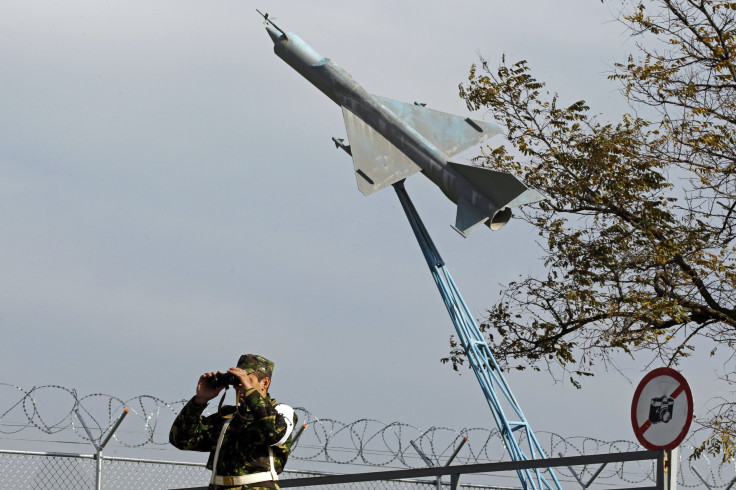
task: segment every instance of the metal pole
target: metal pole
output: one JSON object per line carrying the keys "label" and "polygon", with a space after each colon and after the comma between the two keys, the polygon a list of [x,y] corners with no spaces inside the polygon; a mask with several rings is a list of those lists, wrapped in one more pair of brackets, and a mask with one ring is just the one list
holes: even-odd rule
{"label": "metal pole", "polygon": [[730,490],[736,483],[736,478],[734,478],[724,490]]}
{"label": "metal pole", "polygon": [[[542,449],[494,358],[492,352],[457,287],[406,191],[403,180],[393,185],[438,289],[443,299],[456,331],[471,366],[485,396],[495,422],[504,441],[505,446],[512,460],[519,461],[546,457]],[[551,468],[546,468],[550,482],[542,474],[539,468],[517,470],[517,474],[524,490],[560,490],[561,486]],[[528,445],[526,454],[513,434],[516,430],[525,437]],[[502,400],[508,404],[513,412],[513,419],[508,418],[502,406]]]}
{"label": "metal pole", "polygon": [[[584,490],[586,489],[586,486],[580,477],[577,473],[572,466],[568,466],[568,468],[571,473]],[[558,457],[563,457],[563,453],[562,452],[558,452]]]}
{"label": "metal pole", "polygon": [[77,408],[76,413],[77,417],[80,421],[96,451],[95,459],[96,459],[95,486],[95,490],[101,490],[101,476],[102,466],[101,462],[102,456],[101,447],[97,445],[84,419],[81,414],[81,413]]}
{"label": "metal pole", "polygon": [[[449,467],[451,463],[455,458],[468,439],[469,437],[465,436],[446,463],[444,467]],[[457,490],[459,485],[460,474],[451,474],[450,485],[451,490]],[[438,477],[438,484],[440,481],[440,477]]]}
{"label": "metal pole", "polygon": [[291,445],[293,447],[301,436],[304,430],[306,429],[307,425],[308,424],[302,424],[301,428],[300,428],[296,434],[292,439]]}
{"label": "metal pole", "polygon": [[92,445],[93,445],[98,451],[99,447],[96,443],[94,438],[91,433],[86,423],[79,410],[77,409],[75,412],[89,438]]}
{"label": "metal pole", "polygon": [[115,424],[113,426],[102,444],[98,446],[95,441],[83,417],[78,409],[75,412],[96,450],[96,481],[95,486],[96,490],[101,490],[102,468],[102,464],[103,456],[102,451],[118,428],[129,411],[130,410],[126,408]]}
{"label": "metal pole", "polygon": [[102,466],[102,452],[99,448],[96,454],[96,487],[95,485],[96,490],[101,490]]}
{"label": "metal pole", "polygon": [[431,460],[426,456],[416,444],[415,441],[411,440],[410,443],[414,448],[428,467],[435,467]]}
{"label": "metal pole", "polygon": [[659,490],[666,490],[665,474],[666,456],[666,451],[660,451],[660,452],[657,458],[656,467],[656,488]]}
{"label": "metal pole", "polygon": [[460,475],[459,473],[455,473],[451,474],[451,480],[450,482],[451,490],[457,490],[459,485],[459,481]]}
{"label": "metal pole", "polygon": [[468,437],[463,437],[463,439],[459,445],[457,447],[452,455],[448,460],[445,465],[445,466],[449,466],[451,463],[455,458],[468,439]]}
{"label": "metal pole", "polygon": [[605,467],[606,467],[607,463],[603,463],[599,468],[593,475],[586,485],[586,488],[590,486],[593,482],[600,474]]}
{"label": "metal pole", "polygon": [[676,490],[677,486],[678,455],[679,455],[678,447],[675,447],[674,449],[666,451],[666,458],[667,462],[665,468],[666,486],[667,490]]}
{"label": "metal pole", "polygon": [[[352,474],[321,476],[310,475],[309,477],[279,480],[280,488],[296,488],[329,485],[343,485],[347,483],[369,482],[377,482],[387,480],[398,480],[422,478],[432,478],[443,475],[464,474],[473,474],[507,472],[526,469],[539,468],[596,465],[607,462],[612,463],[620,463],[636,461],[653,461],[658,474],[662,473],[663,451],[636,451],[632,452],[603,454],[558,458],[543,458],[532,460],[516,461],[463,465],[455,465],[448,467],[419,468]],[[662,490],[662,485],[654,485],[636,486],[641,490]],[[195,490],[207,490],[206,487],[200,487]],[[660,477],[656,483],[661,483],[664,479]]]}
{"label": "metal pole", "polygon": [[[712,488],[697,470],[697,469],[693,467],[692,470],[696,475],[703,483],[709,490],[712,490]],[[730,488],[733,483],[732,481],[728,488]]]}
{"label": "metal pole", "polygon": [[120,425],[125,417],[129,413],[129,409],[126,408],[117,421],[108,433],[107,437],[105,439],[98,449],[97,456],[97,469],[96,486],[96,490],[101,490],[102,476],[102,463],[103,457],[102,452],[104,448]]}
{"label": "metal pole", "polygon": [[[436,466],[433,463],[421,450],[412,439],[410,443],[423,460],[428,467],[433,468]],[[441,476],[436,476],[436,486],[437,490],[441,490]]]}
{"label": "metal pole", "polygon": [[122,422],[125,417],[129,412],[129,409],[126,408],[116,423],[112,428],[108,434],[104,441],[101,445],[99,449],[102,451],[109,441]]}

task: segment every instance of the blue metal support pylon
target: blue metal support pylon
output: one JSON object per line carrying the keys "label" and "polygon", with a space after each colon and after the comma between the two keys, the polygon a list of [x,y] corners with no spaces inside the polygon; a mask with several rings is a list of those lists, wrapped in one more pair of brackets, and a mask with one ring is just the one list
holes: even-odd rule
{"label": "blue metal support pylon", "polygon": [[[461,295],[406,191],[403,180],[393,185],[409,221],[455,327],[457,334],[485,396],[508,453],[514,461],[545,458],[544,453],[503,375],[491,351]],[[517,470],[518,476],[525,490],[562,489],[553,471],[547,468],[549,479],[538,470]],[[501,404],[501,399],[505,400],[513,413],[514,420],[508,419]],[[528,455],[520,446],[515,435],[518,431],[519,440],[527,439]]]}

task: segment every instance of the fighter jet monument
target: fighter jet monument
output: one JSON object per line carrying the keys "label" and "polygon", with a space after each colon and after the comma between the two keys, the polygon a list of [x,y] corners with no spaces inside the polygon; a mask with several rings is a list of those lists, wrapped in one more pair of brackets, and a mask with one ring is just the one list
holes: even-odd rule
{"label": "fighter jet monument", "polygon": [[[455,229],[465,237],[483,224],[496,231],[509,221],[513,207],[541,200],[545,197],[510,174],[451,162],[450,157],[500,132],[495,125],[432,110],[417,104],[409,104],[369,94],[343,69],[318,53],[294,34],[283,31],[265,15],[261,13],[269,26],[265,27],[274,43],[275,53],[341,107],[350,144],[346,145],[342,139],[332,138],[336,145],[352,156],[359,189],[363,194],[368,195],[389,185],[393,185],[452,320],[460,341],[487,400],[505,447],[514,461],[524,461],[538,457],[544,458],[544,452],[503,376],[490,348],[461,295],[403,186],[404,179],[420,171],[440,188],[451,201],[457,204]],[[516,471],[524,490],[561,490],[560,485],[553,471],[518,467]],[[452,487],[458,486],[456,478]],[[511,418],[505,414],[508,408]]]}
{"label": "fighter jet monument", "polygon": [[424,107],[370,94],[344,70],[329,59],[322,56],[293,33],[283,31],[268,18],[268,14],[262,14],[268,25],[266,29],[274,44],[274,53],[342,108],[349,144],[333,137],[336,146],[342,148],[352,156],[358,187],[365,196],[420,172],[436,184],[451,201],[458,204],[454,228],[465,237],[484,223],[492,230],[498,230],[510,220],[512,208],[544,199],[543,195],[508,173],[450,162],[450,158],[500,132],[500,128],[493,124],[453,115]]}

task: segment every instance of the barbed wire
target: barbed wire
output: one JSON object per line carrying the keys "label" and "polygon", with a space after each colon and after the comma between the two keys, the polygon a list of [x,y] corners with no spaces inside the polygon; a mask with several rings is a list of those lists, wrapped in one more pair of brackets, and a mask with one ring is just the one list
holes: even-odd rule
{"label": "barbed wire", "polygon": [[[432,465],[483,463],[508,460],[503,441],[497,429],[432,427],[426,430],[403,422],[386,423],[372,419],[362,419],[349,423],[327,418],[318,418],[304,407],[296,407],[300,424],[291,459],[332,464],[414,468],[426,466],[425,458]],[[0,383],[0,435],[12,435],[35,430],[47,435],[73,434],[78,441],[99,445],[127,408],[130,412],[112,438],[124,448],[167,447],[169,430],[174,419],[188,400],[168,402],[152,395],[141,395],[126,399],[100,393],[81,396],[75,390],[55,385],[47,385],[26,389],[10,384]],[[685,487],[700,487],[705,483],[712,488],[727,487],[736,480],[736,463],[710,459],[707,455],[692,459],[693,440],[686,440],[680,447],[678,483]],[[639,444],[628,440],[606,441],[584,436],[564,436],[550,432],[537,432],[536,436],[548,456],[555,457],[627,452],[643,449]],[[634,463],[608,464],[596,478],[638,484],[655,479],[654,463]],[[598,471],[598,467],[575,468],[578,478],[587,482]],[[570,478],[574,477],[572,470],[561,468],[556,472]],[[523,448],[527,441],[520,439],[519,443]]]}

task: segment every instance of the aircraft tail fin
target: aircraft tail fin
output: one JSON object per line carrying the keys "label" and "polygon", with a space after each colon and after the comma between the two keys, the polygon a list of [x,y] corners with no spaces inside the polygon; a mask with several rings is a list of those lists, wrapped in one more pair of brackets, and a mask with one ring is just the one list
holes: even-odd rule
{"label": "aircraft tail fin", "polygon": [[504,207],[516,207],[537,202],[546,198],[543,194],[533,188],[528,186],[512,174],[480,167],[475,167],[449,162],[448,164],[480,189],[490,200],[498,205],[500,209]]}
{"label": "aircraft tail fin", "polygon": [[512,174],[489,169],[448,162],[449,165],[474,184],[496,207],[496,211],[490,216],[477,208],[466,198],[460,198],[457,209],[456,222],[454,228],[462,235],[466,237],[481,225],[484,224],[494,231],[499,230],[509,221],[512,215],[511,208],[543,200],[545,196],[535,189],[529,187]]}

